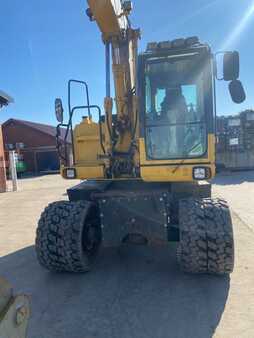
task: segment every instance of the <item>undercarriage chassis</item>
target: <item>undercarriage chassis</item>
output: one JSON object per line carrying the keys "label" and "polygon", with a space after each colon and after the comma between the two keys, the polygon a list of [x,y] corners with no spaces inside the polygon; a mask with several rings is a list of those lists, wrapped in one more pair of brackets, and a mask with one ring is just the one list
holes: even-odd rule
{"label": "undercarriage chassis", "polygon": [[211,197],[211,187],[209,183],[174,183],[170,184],[160,183],[147,183],[137,180],[128,180],[124,181],[85,181],[67,191],[68,195],[70,201],[86,200],[98,204],[100,211],[100,215],[103,246],[117,246],[123,241],[129,240],[129,234],[134,241],[139,236],[143,236],[144,241],[151,243],[156,243],[165,244],[169,241],[179,241],[179,201],[183,198],[207,198]]}
{"label": "undercarriage chassis", "polygon": [[207,183],[179,183],[169,184],[147,183],[136,180],[120,181],[86,181],[68,190],[69,201],[59,201],[50,204],[41,215],[38,226],[35,246],[39,263],[44,267],[52,271],[85,272],[90,270],[100,248],[104,246],[117,246],[122,243],[147,244],[145,243],[166,244],[171,241],[177,241],[177,257],[179,265],[183,271],[191,273],[207,273],[219,275],[229,274],[233,271],[234,263],[234,244],[233,231],[230,211],[225,200],[211,199],[211,186]]}

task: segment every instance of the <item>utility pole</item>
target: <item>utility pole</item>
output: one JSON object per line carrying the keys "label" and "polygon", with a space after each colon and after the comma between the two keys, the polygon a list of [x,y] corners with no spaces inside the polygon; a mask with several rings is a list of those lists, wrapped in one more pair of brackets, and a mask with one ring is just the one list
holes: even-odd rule
{"label": "utility pole", "polygon": [[18,190],[17,172],[16,165],[16,155],[15,151],[10,151],[9,154],[9,166],[11,174],[12,184],[12,188],[14,192]]}
{"label": "utility pole", "polygon": [[3,144],[2,131],[1,124],[0,127],[0,193],[6,192],[7,185],[6,184],[6,175],[5,164],[4,149]]}

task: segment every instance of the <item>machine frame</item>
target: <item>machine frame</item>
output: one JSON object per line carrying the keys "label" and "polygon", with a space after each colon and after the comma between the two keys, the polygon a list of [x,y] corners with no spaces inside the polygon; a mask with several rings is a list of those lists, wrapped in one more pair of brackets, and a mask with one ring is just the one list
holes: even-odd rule
{"label": "machine frame", "polygon": [[[69,120],[67,124],[63,124],[63,106],[60,99],[56,100],[56,115],[59,122],[58,135],[60,126],[66,126],[66,138],[71,131],[73,141],[74,163],[68,163],[65,152],[57,141],[62,162],[61,175],[67,179],[80,179],[84,181],[67,191],[69,201],[61,201],[50,204],[42,214],[37,228],[36,245],[37,256],[40,264],[49,270],[56,271],[83,272],[89,271],[101,246],[116,246],[122,243],[144,244],[149,243],[165,244],[170,241],[178,241],[177,258],[180,266],[185,272],[223,275],[231,273],[234,267],[234,242],[231,216],[227,203],[223,200],[211,198],[211,185],[206,180],[215,176],[215,78],[219,79],[215,65],[215,57],[207,44],[201,44],[197,37],[149,44],[146,52],[138,57],[138,41],[141,31],[131,28],[129,17],[132,8],[131,1],[89,0],[87,13],[91,21],[95,21],[100,29],[105,47],[106,71],[106,96],[104,100],[104,117],[98,106],[90,104],[87,84],[82,81],[71,80],[68,86],[69,108]],[[208,149],[204,157],[193,159],[186,156],[177,160],[151,160],[147,158],[145,142],[144,75],[144,65],[147,59],[151,57],[182,55],[197,52],[204,57],[210,65],[208,89],[204,94]],[[229,87],[232,99],[237,103],[243,102],[245,95],[239,76],[239,54],[235,52],[226,52],[224,56],[223,79],[230,82]],[[85,102],[83,106],[72,107],[70,90],[72,82],[77,82],[85,87]],[[79,109],[85,109],[89,112],[74,129],[72,122],[73,114]],[[111,68],[110,55],[111,55],[115,94],[116,115],[113,114],[113,99],[111,95],[110,72]],[[98,109],[99,119],[97,123],[92,120],[91,109]]]}

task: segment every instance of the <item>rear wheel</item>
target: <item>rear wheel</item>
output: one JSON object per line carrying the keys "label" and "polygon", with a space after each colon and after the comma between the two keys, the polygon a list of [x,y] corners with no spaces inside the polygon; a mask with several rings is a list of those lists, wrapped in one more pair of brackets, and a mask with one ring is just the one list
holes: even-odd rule
{"label": "rear wheel", "polygon": [[83,201],[76,202],[60,201],[49,205],[42,214],[38,224],[36,240],[36,249],[38,260],[41,265],[49,270],[54,271],[81,272],[89,271],[100,246],[101,242],[101,232],[99,212],[97,206],[89,202]]}
{"label": "rear wheel", "polygon": [[183,271],[193,273],[206,273],[222,275],[232,273],[234,266],[234,244],[232,224],[230,211],[226,202],[220,199],[211,199],[195,200],[194,199],[180,201],[179,212],[180,241],[178,247],[178,261],[180,266]]}

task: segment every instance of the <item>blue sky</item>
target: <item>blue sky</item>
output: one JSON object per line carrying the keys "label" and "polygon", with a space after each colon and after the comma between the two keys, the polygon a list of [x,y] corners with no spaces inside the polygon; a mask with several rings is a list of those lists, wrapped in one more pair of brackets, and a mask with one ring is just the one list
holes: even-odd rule
{"label": "blue sky", "polygon": [[[0,87],[14,97],[15,103],[0,112],[0,123],[11,117],[45,123],[56,124],[54,113],[54,97],[62,97],[65,105],[67,101],[67,82],[69,78],[76,78],[85,80],[89,83],[92,103],[102,105],[105,90],[104,67],[104,50],[100,34],[95,23],[91,23],[85,15],[86,0],[28,0],[24,1],[16,0],[8,0],[1,3],[0,40],[1,49],[0,60]],[[196,35],[203,41],[209,42],[215,52],[223,48],[240,51],[241,57],[241,78],[246,88],[247,98],[246,102],[240,106],[232,103],[227,90],[227,83],[218,83],[218,113],[223,114],[231,114],[246,108],[254,108],[254,81],[253,77],[254,31],[254,0],[180,0],[176,1],[162,0],[151,1],[145,0],[133,0],[134,10],[131,19],[134,27],[140,27],[142,31],[142,40],[140,44],[140,50],[144,50],[147,42],[165,40]],[[82,103],[81,96],[77,91],[76,103]]]}

